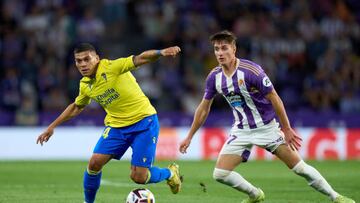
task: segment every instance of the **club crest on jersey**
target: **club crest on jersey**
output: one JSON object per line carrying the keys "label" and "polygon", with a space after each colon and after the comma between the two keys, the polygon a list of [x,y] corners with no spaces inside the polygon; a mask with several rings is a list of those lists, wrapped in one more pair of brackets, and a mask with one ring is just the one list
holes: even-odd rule
{"label": "club crest on jersey", "polygon": [[245,80],[242,79],[238,80],[238,82],[239,86],[243,86],[244,85],[244,81]]}
{"label": "club crest on jersey", "polygon": [[102,73],[101,75],[104,79],[107,83],[107,78],[106,73]]}

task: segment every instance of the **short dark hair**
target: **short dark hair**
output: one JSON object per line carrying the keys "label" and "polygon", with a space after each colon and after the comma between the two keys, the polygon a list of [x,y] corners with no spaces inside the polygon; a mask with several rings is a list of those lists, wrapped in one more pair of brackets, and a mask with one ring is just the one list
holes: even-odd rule
{"label": "short dark hair", "polygon": [[236,44],[236,39],[237,39],[234,33],[231,32],[227,30],[223,30],[223,31],[218,32],[214,34],[209,38],[212,44],[213,43],[214,45],[214,42],[219,41],[227,41],[225,42]]}
{"label": "short dark hair", "polygon": [[92,44],[88,43],[81,43],[77,45],[76,45],[74,49],[74,54],[86,51],[92,51],[96,52],[96,50],[94,46]]}

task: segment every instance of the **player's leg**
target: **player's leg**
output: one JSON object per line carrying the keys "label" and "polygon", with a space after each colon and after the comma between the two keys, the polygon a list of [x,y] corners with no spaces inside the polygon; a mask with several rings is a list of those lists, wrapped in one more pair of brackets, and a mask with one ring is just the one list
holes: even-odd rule
{"label": "player's leg", "polygon": [[106,127],[104,130],[102,135],[96,145],[92,156],[89,162],[87,169],[84,173],[84,177],[83,184],[84,190],[85,202],[90,203],[95,201],[96,194],[100,186],[102,171],[101,171],[103,167],[107,162],[113,158],[120,159],[127,149],[128,149],[129,145],[127,138],[122,134],[120,130],[114,128]]}
{"label": "player's leg", "polygon": [[261,191],[245,179],[238,173],[234,171],[235,167],[241,163],[243,158],[237,155],[223,154],[225,155],[220,155],[217,161],[213,174],[213,178],[217,181],[224,184],[229,186],[248,195],[252,198],[256,198],[256,197],[260,196]]}
{"label": "player's leg", "polygon": [[160,182],[170,177],[170,170],[166,168],[161,168],[153,167],[152,165],[154,161],[157,142],[158,142],[159,126],[158,120],[156,115],[145,118],[132,126],[131,136],[134,136],[134,139],[131,145],[133,151],[131,165],[132,163],[130,178],[135,182],[139,184],[154,183]]}
{"label": "player's leg", "polygon": [[264,200],[265,196],[261,189],[257,188],[250,183],[245,179],[238,173],[233,170],[242,162],[246,162],[250,154],[251,146],[246,146],[247,142],[246,140],[241,140],[241,137],[232,135],[224,145],[221,151],[216,164],[213,174],[213,178],[217,181],[221,183],[229,186],[248,195],[250,197],[242,202],[259,202]]}
{"label": "player's leg", "polygon": [[153,166],[147,167],[136,166],[132,165],[131,168],[131,172],[130,177],[135,183],[142,184],[156,183],[169,179],[171,175],[171,172],[169,168],[161,168]]}
{"label": "player's leg", "polygon": [[94,153],[91,158],[88,165],[87,169],[84,173],[83,185],[84,189],[85,202],[87,203],[91,203],[95,201],[96,194],[100,186],[100,183],[102,174],[101,170],[104,165],[111,159],[111,155],[100,154],[96,154]]}
{"label": "player's leg", "polygon": [[158,120],[156,115],[154,115],[144,119],[143,121],[136,124],[135,128],[143,129],[144,125],[146,126],[146,130],[131,133],[135,136],[133,143],[131,145],[133,152],[131,164],[132,164],[131,171],[131,179],[135,182],[141,184],[155,183],[167,180],[170,186],[173,193],[178,193],[181,187],[181,183],[177,164],[172,164],[167,168],[161,168],[153,166],[152,165],[155,159],[155,154],[159,131],[159,125]]}
{"label": "player's leg", "polygon": [[332,201],[339,202],[354,202],[351,200],[341,196],[335,191],[333,189],[321,174],[314,168],[306,163],[302,160],[297,152],[292,150],[287,145],[283,144],[278,147],[273,153],[281,160],[293,171],[297,174],[305,178],[309,185],[318,191],[328,196]]}

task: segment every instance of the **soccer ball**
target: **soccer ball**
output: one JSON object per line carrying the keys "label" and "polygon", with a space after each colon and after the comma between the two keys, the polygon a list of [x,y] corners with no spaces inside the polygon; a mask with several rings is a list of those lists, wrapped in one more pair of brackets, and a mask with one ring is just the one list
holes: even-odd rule
{"label": "soccer ball", "polygon": [[155,198],[151,191],[147,189],[143,188],[139,188],[132,190],[128,195],[126,201],[126,203],[155,203]]}

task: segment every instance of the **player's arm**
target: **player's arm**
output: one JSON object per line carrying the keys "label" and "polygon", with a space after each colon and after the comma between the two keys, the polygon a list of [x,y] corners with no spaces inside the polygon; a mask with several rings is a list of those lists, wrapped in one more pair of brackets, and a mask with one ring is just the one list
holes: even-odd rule
{"label": "player's arm", "polygon": [[70,119],[80,114],[84,108],[84,106],[79,106],[74,103],[72,103],[51,123],[48,127],[37,139],[37,145],[39,142],[42,146],[43,144],[43,143],[48,141],[53,134],[54,130],[57,126]]}
{"label": "player's arm", "polygon": [[169,47],[164,49],[158,50],[151,50],[145,51],[140,54],[133,57],[133,62],[136,67],[140,66],[144,64],[150,63],[157,60],[162,56],[171,56],[175,57],[181,50],[178,46],[172,46],[174,47]]}
{"label": "player's arm", "polygon": [[179,149],[181,153],[186,153],[186,151],[190,144],[193,137],[199,128],[203,125],[207,118],[210,111],[213,100],[213,99],[208,100],[208,99],[203,98],[201,102],[197,108],[195,114],[194,113],[194,118],[189,132],[188,133],[187,137],[180,143],[180,145]]}
{"label": "player's arm", "polygon": [[281,123],[282,131],[284,132],[285,138],[291,149],[296,150],[298,150],[301,146],[301,140],[302,140],[295,132],[291,127],[285,108],[281,99],[278,95],[274,88],[273,90],[266,95],[266,98],[271,101],[273,107],[279,119],[280,125]]}

